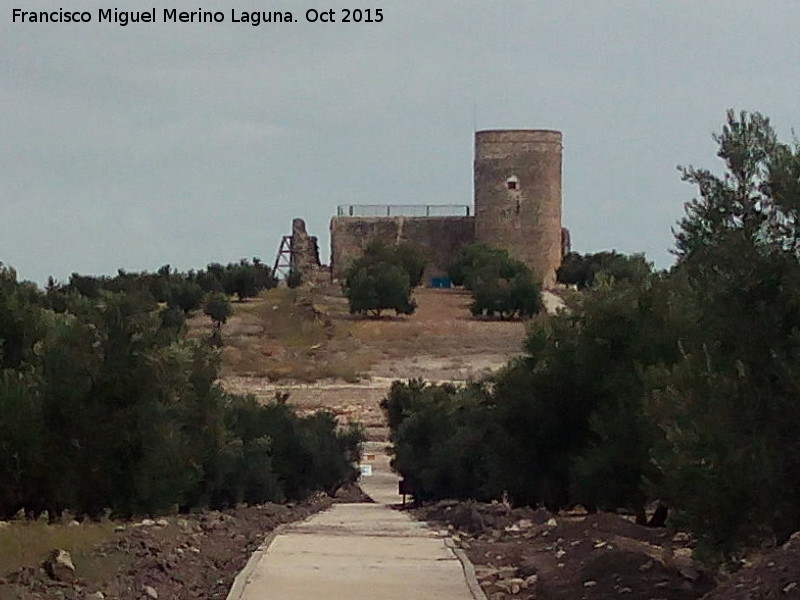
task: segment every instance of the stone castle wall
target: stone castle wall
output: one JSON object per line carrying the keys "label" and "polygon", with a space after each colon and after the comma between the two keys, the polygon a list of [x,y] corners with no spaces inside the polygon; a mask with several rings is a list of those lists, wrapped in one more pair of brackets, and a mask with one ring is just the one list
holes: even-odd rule
{"label": "stone castle wall", "polygon": [[490,130],[476,132],[474,166],[474,216],[418,217],[389,216],[375,217],[339,216],[331,219],[331,266],[333,277],[340,277],[352,261],[360,256],[371,241],[379,239],[388,244],[406,242],[420,247],[429,262],[426,278],[442,275],[464,247],[475,242],[507,250],[510,256],[526,263],[547,289],[556,284],[556,271],[570,245],[569,232],[562,229],[562,135],[559,131],[541,130]]}
{"label": "stone castle wall", "polygon": [[475,242],[475,229],[474,218],[465,216],[429,217],[396,217],[333,217],[330,224],[331,236],[331,266],[334,277],[340,278],[351,262],[361,256],[366,246],[375,239],[380,239],[387,244],[408,243],[419,247],[428,262],[425,274],[425,279],[442,275],[464,247]]}

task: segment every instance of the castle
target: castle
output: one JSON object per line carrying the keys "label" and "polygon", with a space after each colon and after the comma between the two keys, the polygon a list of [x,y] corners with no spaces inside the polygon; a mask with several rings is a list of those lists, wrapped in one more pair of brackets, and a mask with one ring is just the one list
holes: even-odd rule
{"label": "castle", "polygon": [[[557,130],[479,130],[475,135],[474,178],[474,214],[470,214],[470,206],[341,205],[330,223],[331,245],[331,274],[335,279],[342,275],[352,260],[359,257],[368,243],[378,238],[390,244],[405,242],[420,247],[428,262],[426,278],[441,276],[464,247],[474,243],[481,243],[508,250],[510,256],[527,264],[546,288],[555,286],[556,271],[569,247],[569,234],[561,225],[562,187],[562,134]],[[305,273],[319,266],[317,240],[307,235],[303,221],[297,218],[293,224],[293,234],[284,239],[290,259],[287,264]],[[281,259],[279,252],[276,268]]]}

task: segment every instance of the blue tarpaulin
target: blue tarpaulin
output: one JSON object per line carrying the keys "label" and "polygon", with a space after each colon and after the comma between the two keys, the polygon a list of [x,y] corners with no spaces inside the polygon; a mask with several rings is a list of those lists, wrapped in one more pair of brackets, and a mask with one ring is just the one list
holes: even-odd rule
{"label": "blue tarpaulin", "polygon": [[433,288],[451,288],[452,282],[449,277],[432,277],[430,281],[430,286]]}

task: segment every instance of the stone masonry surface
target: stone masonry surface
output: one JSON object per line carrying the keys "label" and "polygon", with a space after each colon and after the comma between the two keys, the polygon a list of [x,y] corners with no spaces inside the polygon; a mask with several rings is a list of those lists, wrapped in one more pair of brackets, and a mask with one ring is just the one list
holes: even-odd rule
{"label": "stone masonry surface", "polygon": [[341,277],[351,262],[360,256],[367,245],[378,238],[387,244],[408,243],[419,247],[428,261],[428,266],[425,274],[426,278],[443,275],[449,265],[464,247],[474,242],[474,219],[469,217],[334,217],[331,221],[332,267],[334,277]]}

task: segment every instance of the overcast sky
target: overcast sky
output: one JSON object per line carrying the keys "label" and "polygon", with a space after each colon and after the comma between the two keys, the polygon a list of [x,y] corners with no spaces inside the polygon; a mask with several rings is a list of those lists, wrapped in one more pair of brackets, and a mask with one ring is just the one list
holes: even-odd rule
{"label": "overcast sky", "polygon": [[[680,179],[676,164],[719,167],[711,134],[720,129],[727,107],[759,111],[769,116],[784,141],[800,126],[800,4],[797,0],[733,1],[401,0],[244,2],[107,2],[72,0],[16,2],[29,10],[91,10],[93,24],[12,24],[12,0],[0,12],[0,261],[15,267],[21,278],[43,282],[49,274],[63,280],[73,271],[95,274],[157,268],[165,262],[184,270],[256,255],[271,264],[293,217],[302,216],[320,240],[324,262],[329,257],[329,220],[340,203],[471,204],[474,128],[551,128],[564,134],[563,218],[577,251],[643,251],[660,267],[671,265],[672,227],[696,191]],[[383,9],[382,23],[306,23],[306,9],[357,8]],[[156,9],[158,24],[97,24],[98,6],[132,10]],[[231,5],[240,10],[292,10],[298,23],[252,25],[231,22]],[[225,24],[161,23],[163,8],[223,10]]]}

